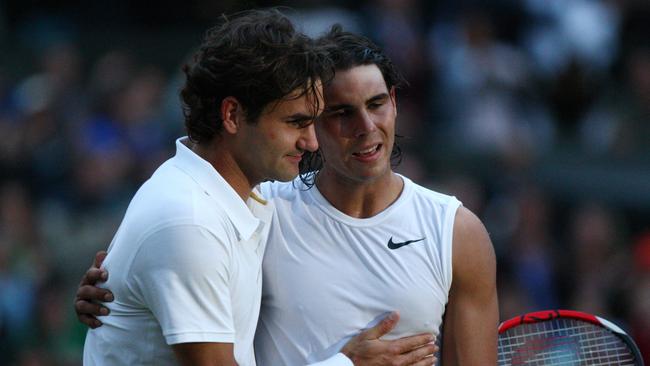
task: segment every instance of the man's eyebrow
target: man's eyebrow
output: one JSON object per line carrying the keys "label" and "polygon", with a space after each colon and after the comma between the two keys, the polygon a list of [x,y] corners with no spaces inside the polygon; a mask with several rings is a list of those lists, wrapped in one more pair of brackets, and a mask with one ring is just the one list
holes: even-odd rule
{"label": "man's eyebrow", "polygon": [[315,116],[301,113],[294,113],[296,114],[289,115],[284,118],[286,121],[299,122],[315,119]]}
{"label": "man's eyebrow", "polygon": [[325,108],[325,112],[330,111],[338,110],[343,109],[349,109],[353,108],[353,106],[349,104],[341,103],[340,104],[336,104],[327,106]]}
{"label": "man's eyebrow", "polygon": [[371,103],[377,101],[386,99],[389,97],[388,93],[382,93],[377,95],[376,95],[368,99],[366,103]]}

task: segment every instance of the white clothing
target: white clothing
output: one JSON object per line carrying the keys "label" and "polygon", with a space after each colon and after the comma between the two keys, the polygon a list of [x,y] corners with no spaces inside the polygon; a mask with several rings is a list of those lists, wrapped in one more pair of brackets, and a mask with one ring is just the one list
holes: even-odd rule
{"label": "white clothing", "polygon": [[149,180],[136,193],[112,242],[104,265],[110,274],[106,286],[115,294],[115,302],[104,304],[111,310],[110,315],[102,318],[103,326],[88,332],[84,349],[84,365],[173,365],[177,363],[170,345],[189,342],[217,342],[234,343],[234,357],[240,366],[254,366],[253,338],[260,306],[261,280],[261,263],[273,209],[261,200],[250,198],[246,204],[209,163],[192,152],[179,139],[175,156],[160,166]]}
{"label": "white clothing", "polygon": [[[308,190],[298,179],[291,183],[264,183],[261,187],[263,194],[273,202],[276,210],[263,265],[264,277],[262,306],[255,343],[259,366],[298,365],[323,360],[339,351],[359,330],[373,326],[390,311],[399,310],[401,317],[397,327],[384,338],[391,339],[427,332],[438,334],[447,301],[452,279],[452,237],[455,214],[460,203],[456,198],[431,191],[403,177],[404,188],[399,198],[381,213],[366,219],[352,218],[335,209],[320,193],[315,186]],[[389,243],[398,248],[389,250]]]}

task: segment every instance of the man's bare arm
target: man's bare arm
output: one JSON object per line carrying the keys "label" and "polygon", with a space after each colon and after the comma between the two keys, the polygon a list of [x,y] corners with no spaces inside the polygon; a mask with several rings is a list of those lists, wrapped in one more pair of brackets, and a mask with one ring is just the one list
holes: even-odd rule
{"label": "man's bare arm", "polygon": [[181,365],[186,366],[237,366],[234,356],[233,343],[181,343],[172,346],[174,352]]}
{"label": "man's bare arm", "polygon": [[453,233],[453,278],[445,317],[442,350],[442,361],[445,366],[455,365],[474,366],[497,365],[497,346],[498,306],[496,286],[496,261],[493,247],[485,228],[478,218],[466,208],[460,207],[456,215]]}

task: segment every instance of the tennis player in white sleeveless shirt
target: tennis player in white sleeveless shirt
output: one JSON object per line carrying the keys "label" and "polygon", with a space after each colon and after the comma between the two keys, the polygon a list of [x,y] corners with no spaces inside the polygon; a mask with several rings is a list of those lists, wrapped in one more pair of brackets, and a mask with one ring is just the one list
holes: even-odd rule
{"label": "tennis player in white sleeveless shirt", "polygon": [[288,183],[263,183],[261,189],[264,197],[273,201],[276,208],[263,265],[263,299],[255,341],[256,358],[260,366],[283,365],[299,365],[321,361],[335,354],[360,330],[375,325],[387,312],[398,310],[401,316],[397,327],[384,338],[393,339],[425,332],[439,333],[452,279],[452,236],[455,214],[461,203],[455,198],[426,189],[401,176],[404,182],[403,192],[394,203],[374,217],[363,219],[347,216],[328,203],[315,186],[309,189],[298,179]]}

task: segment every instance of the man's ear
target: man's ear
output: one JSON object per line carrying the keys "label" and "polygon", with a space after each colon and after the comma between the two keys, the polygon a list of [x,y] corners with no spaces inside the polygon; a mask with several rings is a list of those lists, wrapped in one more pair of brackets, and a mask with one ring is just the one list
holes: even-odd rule
{"label": "man's ear", "polygon": [[222,100],[221,105],[221,116],[223,124],[224,131],[231,134],[235,134],[238,130],[241,125],[244,121],[245,116],[243,112],[243,108],[240,102],[236,98],[232,96],[228,96]]}

